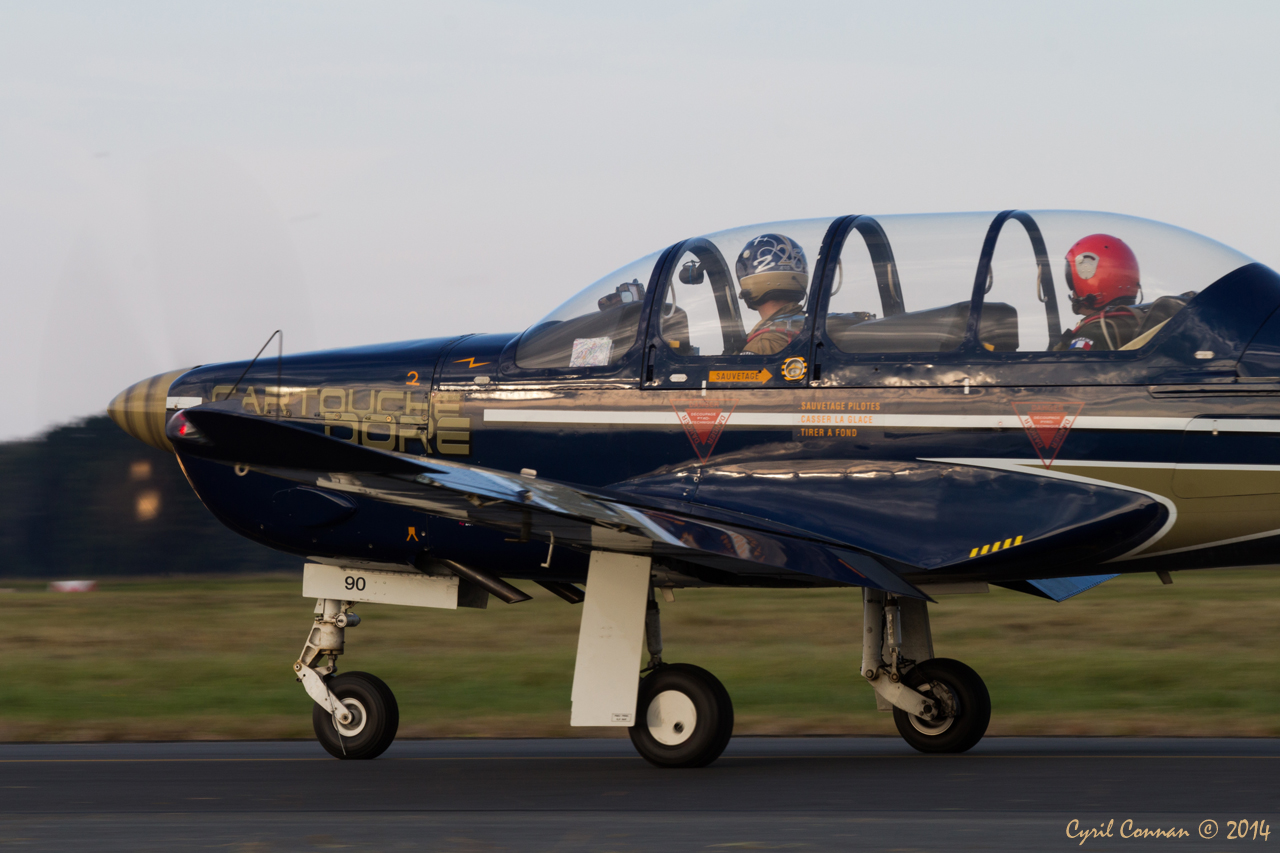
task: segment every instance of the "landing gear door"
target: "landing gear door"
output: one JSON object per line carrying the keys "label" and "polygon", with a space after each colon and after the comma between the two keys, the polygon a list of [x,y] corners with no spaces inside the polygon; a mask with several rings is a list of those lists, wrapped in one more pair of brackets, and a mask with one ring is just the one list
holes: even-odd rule
{"label": "landing gear door", "polygon": [[686,240],[671,254],[658,279],[659,293],[653,303],[643,388],[648,390],[713,391],[806,387],[809,381],[809,360],[813,326],[809,303],[811,271],[830,220],[810,220],[757,226]]}

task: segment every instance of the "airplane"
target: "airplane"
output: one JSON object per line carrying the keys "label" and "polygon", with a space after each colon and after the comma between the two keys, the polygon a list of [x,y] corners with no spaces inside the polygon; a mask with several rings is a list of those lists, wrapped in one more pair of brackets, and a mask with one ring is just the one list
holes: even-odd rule
{"label": "airplane", "polygon": [[476,334],[285,355],[171,371],[132,385],[113,400],[108,412],[131,435],[175,455],[193,489],[218,520],[256,542],[303,557],[303,595],[317,600],[314,619],[293,672],[312,699],[316,738],[336,758],[371,759],[391,745],[400,716],[393,692],[373,674],[336,669],[360,601],[451,609],[530,599],[512,580],[534,582],[582,610],[571,698],[571,725],[626,727],[639,754],[658,767],[703,767],[719,758],[733,734],[733,704],[721,681],[700,666],[664,661],[659,605],[689,587],[859,589],[862,617],[860,674],[910,746],[927,753],[963,753],[984,737],[992,713],[988,688],[972,667],[934,653],[927,606],[943,595],[988,592],[992,584],[1060,602],[1125,573],[1152,573],[1168,584],[1173,571],[1273,563],[1280,523],[1280,275],[1237,251],[1195,232],[1110,212],[1008,210],[996,213],[843,216],[752,225],[686,239],[603,276],[519,334]]}

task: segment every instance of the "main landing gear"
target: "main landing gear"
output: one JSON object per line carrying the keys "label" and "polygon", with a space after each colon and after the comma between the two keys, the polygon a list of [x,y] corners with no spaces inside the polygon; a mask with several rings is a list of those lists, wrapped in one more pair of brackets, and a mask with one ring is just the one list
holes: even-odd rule
{"label": "main landing gear", "polygon": [[[340,759],[372,759],[383,753],[395,739],[399,721],[398,705],[390,688],[380,679],[368,673],[354,672],[335,674],[337,657],[343,652],[345,628],[359,625],[359,616],[350,612],[353,602],[319,598],[316,607],[315,621],[300,657],[293,667],[298,678],[314,701],[313,726],[319,743],[331,754]],[[320,667],[312,666],[320,656],[328,656],[330,663]]]}
{"label": "main landing gear", "polygon": [[864,591],[864,622],[862,673],[876,692],[878,707],[882,710],[892,709],[897,730],[912,747],[925,753],[959,753],[970,749],[983,737],[990,721],[991,703],[985,684],[975,671],[959,661],[934,657],[926,601],[888,598],[880,591],[868,589]]}
{"label": "main landing gear", "polygon": [[640,683],[635,721],[629,730],[631,741],[641,756],[655,766],[667,768],[689,768],[706,766],[720,756],[731,739],[734,720],[733,707],[728,692],[717,678],[705,669],[688,664],[667,664],[662,661],[662,644],[659,608],[650,586],[645,622],[645,633],[650,659],[646,675]]}
{"label": "main landing gear", "polygon": [[[632,743],[643,758],[659,768],[703,767],[715,761],[727,747],[733,733],[734,709],[727,691],[717,678],[697,665],[664,663],[659,611],[647,558],[599,551],[592,553],[575,669],[572,726],[627,726]],[[955,660],[934,657],[926,602],[890,597],[880,590],[864,590],[864,628],[861,672],[876,693],[878,709],[892,711],[899,733],[916,750],[931,753],[958,753],[970,749],[984,736],[989,723],[992,704],[984,682],[971,668]],[[360,672],[336,674],[336,659],[343,652],[346,628],[360,624],[349,600],[317,599],[315,621],[293,670],[314,701],[313,724],[319,743],[336,758],[369,760],[382,754],[394,740],[400,722],[397,702],[389,687],[375,676]],[[642,635],[651,657],[638,682],[631,668],[639,655]],[[314,665],[324,655],[330,660],[325,666]]]}

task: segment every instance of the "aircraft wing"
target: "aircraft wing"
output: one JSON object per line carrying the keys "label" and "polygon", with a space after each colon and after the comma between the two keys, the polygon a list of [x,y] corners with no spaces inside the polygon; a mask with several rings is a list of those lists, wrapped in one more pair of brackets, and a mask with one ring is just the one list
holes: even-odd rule
{"label": "aircraft wing", "polygon": [[[1115,575],[1079,577],[1080,567],[1139,554],[1169,530],[1175,518],[1173,503],[1135,482],[1124,481],[1122,469],[1061,462],[1049,469],[1038,460],[989,458],[847,459],[785,459],[774,461],[758,450],[720,457],[702,468],[690,512],[715,509],[760,517],[806,530],[812,536],[870,553],[917,584],[975,580],[999,584],[1059,601],[1097,585]],[[680,471],[617,484],[623,491],[670,493]]]}
{"label": "aircraft wing", "polygon": [[806,531],[681,504],[647,501],[641,496],[621,495],[439,459],[417,459],[356,445],[283,422],[207,407],[186,410],[171,420],[167,432],[178,453],[253,467],[275,476],[390,503],[415,507],[431,514],[498,529],[561,546],[668,557],[736,575],[798,573],[850,585],[868,587],[914,598],[929,598],[873,554],[806,535]]}

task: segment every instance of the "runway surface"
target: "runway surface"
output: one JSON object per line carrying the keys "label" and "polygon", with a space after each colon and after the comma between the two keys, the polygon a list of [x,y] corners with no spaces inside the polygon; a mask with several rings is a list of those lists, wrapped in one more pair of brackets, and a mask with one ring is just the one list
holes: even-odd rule
{"label": "runway surface", "polygon": [[[310,742],[115,744],[0,744],[0,848],[28,850],[161,851],[425,850],[434,851],[702,851],[769,850],[822,851],[1010,850],[1263,850],[1280,846],[1280,831],[1265,839],[1229,840],[1230,821],[1264,821],[1274,828],[1280,815],[1280,739],[989,738],[965,756],[920,756],[896,738],[738,738],[715,765],[701,770],[677,771],[650,768],[624,740],[489,740],[399,741],[376,762],[339,762]],[[1186,831],[1187,838],[1143,840],[1121,837],[1128,819],[1134,828]],[[1068,838],[1070,820],[1081,830],[1112,824],[1110,838]],[[1202,838],[1206,820],[1217,823],[1213,839]]]}

